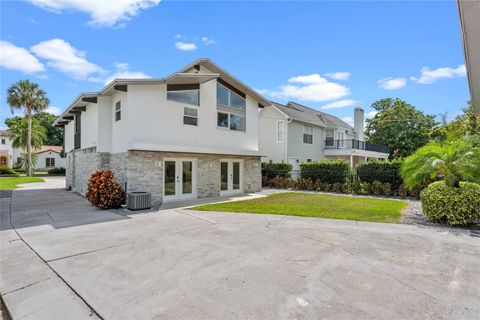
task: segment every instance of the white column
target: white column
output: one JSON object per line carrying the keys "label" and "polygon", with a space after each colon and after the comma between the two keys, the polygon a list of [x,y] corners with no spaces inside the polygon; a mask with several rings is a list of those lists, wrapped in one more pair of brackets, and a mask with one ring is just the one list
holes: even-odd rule
{"label": "white column", "polygon": [[353,166],[353,155],[350,155],[350,162],[352,168]]}

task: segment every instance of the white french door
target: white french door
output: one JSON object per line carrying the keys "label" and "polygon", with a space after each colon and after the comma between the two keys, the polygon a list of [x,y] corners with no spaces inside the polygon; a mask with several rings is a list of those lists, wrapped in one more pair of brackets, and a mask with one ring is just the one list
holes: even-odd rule
{"label": "white french door", "polygon": [[195,159],[173,158],[166,158],[164,161],[164,201],[170,201],[196,198],[196,164]]}
{"label": "white french door", "polygon": [[234,194],[243,192],[243,161],[239,160],[221,160],[221,176],[220,174],[221,182],[221,191],[221,195]]}

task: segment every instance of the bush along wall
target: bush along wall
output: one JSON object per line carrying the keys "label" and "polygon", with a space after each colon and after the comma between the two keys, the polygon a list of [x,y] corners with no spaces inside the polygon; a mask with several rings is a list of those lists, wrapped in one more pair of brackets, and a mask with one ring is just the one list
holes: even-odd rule
{"label": "bush along wall", "polygon": [[356,171],[358,180],[362,182],[366,182],[372,184],[376,181],[383,183],[389,183],[393,192],[396,194],[403,182],[400,173],[401,161],[396,161],[374,161],[364,162],[360,164],[356,167]]}
{"label": "bush along wall", "polygon": [[266,162],[262,163],[262,176],[269,178],[267,179],[271,179],[275,177],[281,177],[288,178],[292,175],[290,173],[293,167],[291,164],[283,162],[279,163],[267,162],[269,163]]}
{"label": "bush along wall", "polygon": [[320,180],[321,182],[325,182],[331,184],[337,183],[341,184],[347,182],[350,172],[350,167],[348,163],[344,161],[322,161],[318,162],[304,163],[301,167],[301,175],[302,179],[308,179],[312,181]]}

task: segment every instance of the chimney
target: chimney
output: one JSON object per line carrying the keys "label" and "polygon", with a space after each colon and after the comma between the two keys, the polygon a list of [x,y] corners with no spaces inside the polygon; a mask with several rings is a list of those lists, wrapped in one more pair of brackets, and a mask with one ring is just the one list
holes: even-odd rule
{"label": "chimney", "polygon": [[361,107],[356,107],[354,110],[354,130],[357,134],[357,140],[362,141],[364,141],[364,134],[363,136],[364,128],[364,111]]}

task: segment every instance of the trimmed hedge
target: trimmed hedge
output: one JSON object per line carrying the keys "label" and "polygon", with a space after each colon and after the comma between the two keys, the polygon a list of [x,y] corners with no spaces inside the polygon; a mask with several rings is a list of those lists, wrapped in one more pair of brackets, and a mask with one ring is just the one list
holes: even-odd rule
{"label": "trimmed hedge", "polygon": [[49,170],[48,169],[48,174],[51,175],[65,175],[66,173],[66,172],[65,168],[61,167],[57,168],[53,168]]}
{"label": "trimmed hedge", "polygon": [[262,176],[266,176],[267,178],[271,179],[275,177],[281,177],[288,178],[292,175],[290,173],[293,167],[291,164],[283,162],[279,163],[264,162],[263,164],[262,162]]}
{"label": "trimmed hedge", "polygon": [[456,188],[447,186],[444,181],[438,181],[431,184],[419,194],[422,203],[423,211],[431,221],[456,226],[463,225],[467,226],[480,224],[480,185],[469,182],[460,182],[460,188]]}
{"label": "trimmed hedge", "polygon": [[372,161],[364,162],[360,164],[356,167],[357,176],[360,181],[365,182],[372,184],[377,181],[384,183],[389,183],[392,191],[397,192],[403,182],[400,173],[401,161]]}
{"label": "trimmed hedge", "polygon": [[350,167],[348,163],[344,161],[321,161],[319,162],[304,163],[301,167],[301,177],[304,179],[309,179],[313,181],[321,180],[320,181],[332,184],[337,183],[342,183],[346,182],[350,172]]}

